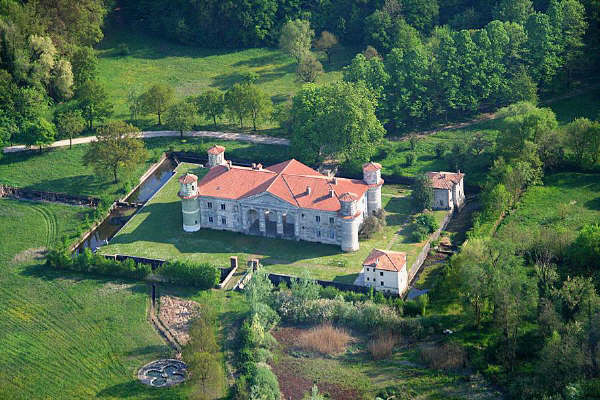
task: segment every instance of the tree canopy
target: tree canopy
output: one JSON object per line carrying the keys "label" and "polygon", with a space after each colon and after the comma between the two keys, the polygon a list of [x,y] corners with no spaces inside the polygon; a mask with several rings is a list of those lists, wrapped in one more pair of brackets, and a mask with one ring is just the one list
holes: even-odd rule
{"label": "tree canopy", "polygon": [[333,157],[343,162],[361,163],[369,160],[374,153],[376,145],[383,136],[384,132],[382,125],[375,116],[375,110],[377,102],[373,95],[364,85],[342,82],[320,86],[308,84],[294,97],[291,110],[292,130],[292,147],[299,158],[306,162],[313,164],[326,158]]}

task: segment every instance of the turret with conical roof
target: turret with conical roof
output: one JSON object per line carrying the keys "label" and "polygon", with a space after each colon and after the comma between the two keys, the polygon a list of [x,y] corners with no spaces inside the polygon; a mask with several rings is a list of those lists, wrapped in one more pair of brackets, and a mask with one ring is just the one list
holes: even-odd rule
{"label": "turret with conical roof", "polygon": [[363,165],[363,181],[370,186],[367,192],[367,211],[369,215],[371,215],[382,208],[381,192],[381,188],[384,182],[381,178],[381,167],[380,163],[370,162]]}
{"label": "turret with conical roof", "polygon": [[362,218],[362,212],[359,212],[357,203],[358,197],[355,193],[346,192],[339,196],[341,221],[341,242],[340,244],[343,251],[355,251],[359,249],[358,232]]}
{"label": "turret with conical roof", "polygon": [[180,188],[178,195],[182,200],[183,229],[187,232],[195,232],[199,230],[201,225],[200,220],[200,213],[199,204],[197,199],[198,191],[198,177],[195,175],[190,173],[186,173],[179,178]]}

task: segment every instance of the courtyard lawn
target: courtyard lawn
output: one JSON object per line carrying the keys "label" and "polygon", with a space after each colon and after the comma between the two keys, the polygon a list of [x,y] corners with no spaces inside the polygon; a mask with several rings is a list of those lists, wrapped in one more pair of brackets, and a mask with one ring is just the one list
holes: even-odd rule
{"label": "courtyard lawn", "polygon": [[89,148],[88,144],[75,145],[72,149],[60,148],[45,151],[41,154],[34,152],[13,153],[5,154],[0,160],[0,184],[6,184],[24,188],[98,197],[108,196],[112,200],[125,194],[127,188],[133,187],[138,180],[152,163],[157,161],[164,152],[170,149],[179,150],[195,151],[205,155],[205,150],[213,144],[219,144],[227,147],[227,155],[233,159],[252,160],[275,163],[287,159],[288,149],[284,146],[257,144],[229,141],[208,140],[200,138],[187,138],[182,140],[171,137],[144,139],[146,147],[149,151],[149,156],[145,163],[140,164],[133,170],[121,177],[121,182],[114,184],[110,178],[97,176],[92,167],[83,165],[83,156]]}
{"label": "courtyard lawn", "polygon": [[[271,97],[275,104],[289,99],[302,85],[296,78],[296,65],[293,59],[277,49],[257,48],[238,50],[225,50],[205,49],[177,44],[158,37],[119,29],[107,30],[105,40],[101,43],[99,51],[99,81],[105,86],[114,105],[113,119],[129,119],[130,115],[127,100],[129,91],[135,89],[140,93],[157,83],[168,84],[174,88],[178,99],[199,94],[205,90],[211,88],[225,91],[235,84],[243,81],[245,74],[252,72],[257,75],[256,84]],[[332,58],[331,65],[322,59],[326,74],[317,79],[319,84],[342,79],[341,70],[360,49],[341,49]],[[157,123],[156,116],[146,115],[138,122],[138,126],[148,129]],[[120,43],[126,44],[130,51],[130,55],[120,55],[117,48]],[[265,120],[259,128],[270,128],[274,126],[273,122]],[[201,124],[212,127],[212,121],[198,120]],[[239,127],[221,125],[219,129],[230,129]],[[248,120],[244,125],[251,126]]]}
{"label": "courtyard lawn", "polygon": [[86,398],[171,399],[183,398],[184,387],[156,392],[136,382],[135,375],[137,369],[148,361],[170,354],[169,349],[146,320],[148,293],[146,285],[127,281],[102,279],[47,269],[42,264],[43,249],[57,244],[59,238],[77,231],[84,209],[80,207],[0,199],[0,382],[0,399],[82,399]]}
{"label": "courtyard lawn", "polygon": [[[193,233],[185,233],[182,229],[180,199],[176,196],[180,186],[176,178],[188,170],[201,177],[208,171],[193,164],[182,163],[178,168],[176,174],[138,214],[113,238],[108,246],[100,249],[105,254],[122,254],[165,259],[186,259],[196,261],[207,261],[221,266],[228,265],[230,256],[236,255],[244,265],[251,258],[258,257],[270,272],[298,276],[304,269],[308,269],[313,278],[318,279],[352,283],[362,267],[362,262],[374,247],[407,252],[409,266],[414,260],[424,243],[412,243],[409,238],[411,232],[410,209],[409,191],[404,189],[400,192],[396,186],[388,188],[382,198],[387,215],[387,226],[372,238],[361,243],[359,252],[343,253],[338,246],[250,236],[239,233],[206,229]],[[435,217],[440,221],[446,212],[438,211]]]}

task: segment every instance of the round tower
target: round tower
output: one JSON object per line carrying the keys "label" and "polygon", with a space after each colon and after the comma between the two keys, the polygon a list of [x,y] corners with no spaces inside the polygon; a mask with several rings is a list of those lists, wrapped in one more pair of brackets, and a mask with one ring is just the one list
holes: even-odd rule
{"label": "round tower", "polygon": [[378,163],[370,162],[363,165],[363,181],[370,186],[367,192],[367,213],[371,215],[382,208],[381,189],[383,182],[381,178],[381,165]]}
{"label": "round tower", "polygon": [[182,204],[183,226],[184,231],[189,232],[195,232],[199,230],[201,226],[199,204],[197,198],[198,182],[198,178],[195,174],[186,173],[179,178],[180,188],[178,195],[181,199]]}
{"label": "round tower", "polygon": [[343,251],[350,252],[355,251],[359,249],[358,234],[361,213],[357,211],[357,201],[358,199],[356,195],[352,193],[344,193],[339,198],[341,207],[340,211],[342,224],[341,225],[341,248]]}
{"label": "round tower", "polygon": [[226,165],[225,154],[225,147],[217,145],[215,145],[207,150],[208,156],[208,165],[207,163],[208,168],[212,168],[218,165]]}

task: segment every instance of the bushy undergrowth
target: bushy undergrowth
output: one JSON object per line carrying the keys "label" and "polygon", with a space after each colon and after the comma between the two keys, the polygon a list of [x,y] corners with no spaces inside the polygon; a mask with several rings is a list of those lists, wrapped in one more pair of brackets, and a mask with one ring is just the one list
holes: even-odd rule
{"label": "bushy undergrowth", "polygon": [[[109,258],[86,249],[78,255],[72,256],[67,248],[49,250],[46,260],[46,266],[59,269],[90,273],[118,277],[143,280],[153,273],[152,269],[150,265],[134,262],[131,258],[121,261]],[[175,262],[166,263],[157,269],[154,273],[164,280],[177,285],[190,286],[201,289],[208,289],[213,287],[219,282],[220,274],[218,268],[206,263],[200,264],[195,264],[187,262]]]}
{"label": "bushy undergrowth", "polygon": [[184,261],[168,262],[159,267],[156,272],[170,283],[186,286],[190,286],[202,289],[209,289],[214,287],[219,283],[220,275],[219,270],[213,265],[206,263],[202,263],[198,264]]}
{"label": "bushy undergrowth", "polygon": [[105,258],[104,256],[93,253],[88,249],[86,249],[76,256],[71,256],[67,250],[50,250],[47,255],[46,260],[46,265],[52,268],[83,272],[134,279],[145,279],[152,271],[150,265],[144,264],[137,264],[131,259],[121,261]]}

